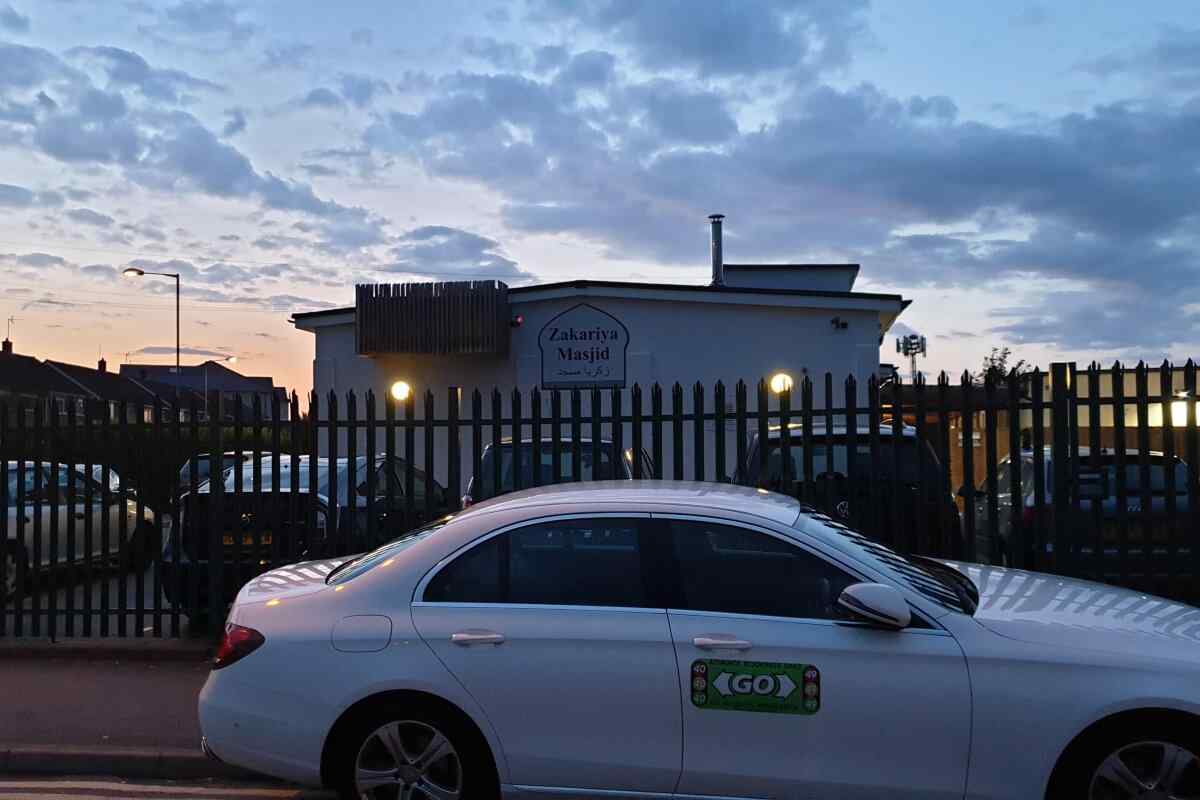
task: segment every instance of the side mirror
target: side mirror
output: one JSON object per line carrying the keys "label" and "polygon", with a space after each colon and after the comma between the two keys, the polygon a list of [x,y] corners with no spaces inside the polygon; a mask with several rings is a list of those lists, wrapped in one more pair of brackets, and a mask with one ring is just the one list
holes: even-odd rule
{"label": "side mirror", "polygon": [[837,602],[839,607],[850,614],[856,620],[896,630],[905,629],[911,622],[911,612],[907,602],[898,590],[890,586],[874,583],[857,583],[846,587],[839,596]]}

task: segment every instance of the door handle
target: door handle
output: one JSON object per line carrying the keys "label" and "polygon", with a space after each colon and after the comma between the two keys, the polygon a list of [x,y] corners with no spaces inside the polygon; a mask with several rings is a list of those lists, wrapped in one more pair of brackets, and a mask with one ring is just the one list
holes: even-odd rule
{"label": "door handle", "polygon": [[708,634],[694,637],[692,642],[696,648],[707,650],[723,649],[738,650],[747,650],[752,647],[752,643],[746,640],[738,639],[732,636],[724,634]]}
{"label": "door handle", "polygon": [[498,645],[503,643],[505,639],[503,634],[489,630],[477,629],[472,629],[453,633],[451,637],[451,642],[461,646],[481,645],[485,644],[492,645]]}

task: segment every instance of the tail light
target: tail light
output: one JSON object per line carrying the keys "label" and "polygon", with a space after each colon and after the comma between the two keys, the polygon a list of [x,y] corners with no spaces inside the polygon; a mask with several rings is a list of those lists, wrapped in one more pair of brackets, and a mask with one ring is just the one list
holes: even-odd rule
{"label": "tail light", "polygon": [[221,669],[243,658],[262,646],[265,642],[265,637],[257,630],[239,625],[228,623],[225,629],[213,660],[212,670]]}

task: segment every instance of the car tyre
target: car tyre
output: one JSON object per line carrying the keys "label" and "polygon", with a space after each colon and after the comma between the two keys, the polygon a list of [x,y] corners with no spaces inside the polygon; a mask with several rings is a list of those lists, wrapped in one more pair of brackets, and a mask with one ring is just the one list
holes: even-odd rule
{"label": "car tyre", "polygon": [[336,743],[330,775],[332,785],[343,799],[410,798],[414,800],[493,800],[499,797],[499,785],[494,764],[486,743],[472,726],[459,717],[434,705],[418,702],[387,703],[380,707],[366,709],[338,733],[342,741]]}
{"label": "car tyre", "polygon": [[17,541],[7,541],[0,549],[0,558],[3,562],[3,582],[0,586],[0,597],[6,600],[15,596],[21,590],[28,586],[28,557],[24,546]]}
{"label": "car tyre", "polygon": [[1200,797],[1200,735],[1171,717],[1159,721],[1140,723],[1121,727],[1091,740],[1067,755],[1053,777],[1046,800],[1123,800],[1135,798]]}

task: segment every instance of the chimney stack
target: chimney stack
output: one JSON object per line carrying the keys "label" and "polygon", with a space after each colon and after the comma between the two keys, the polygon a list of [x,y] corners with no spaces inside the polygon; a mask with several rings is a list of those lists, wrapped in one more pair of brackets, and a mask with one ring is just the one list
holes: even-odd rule
{"label": "chimney stack", "polygon": [[724,281],[723,243],[722,238],[722,221],[725,215],[719,214],[711,214],[709,218],[711,230],[712,287],[723,287]]}
{"label": "chimney stack", "polygon": [[11,340],[7,338],[3,340],[2,345],[0,345],[0,354],[5,355],[13,355],[13,344]]}
{"label": "chimney stack", "polygon": [[97,368],[99,372],[103,373],[107,371],[107,362],[102,356],[98,361],[98,366]]}

